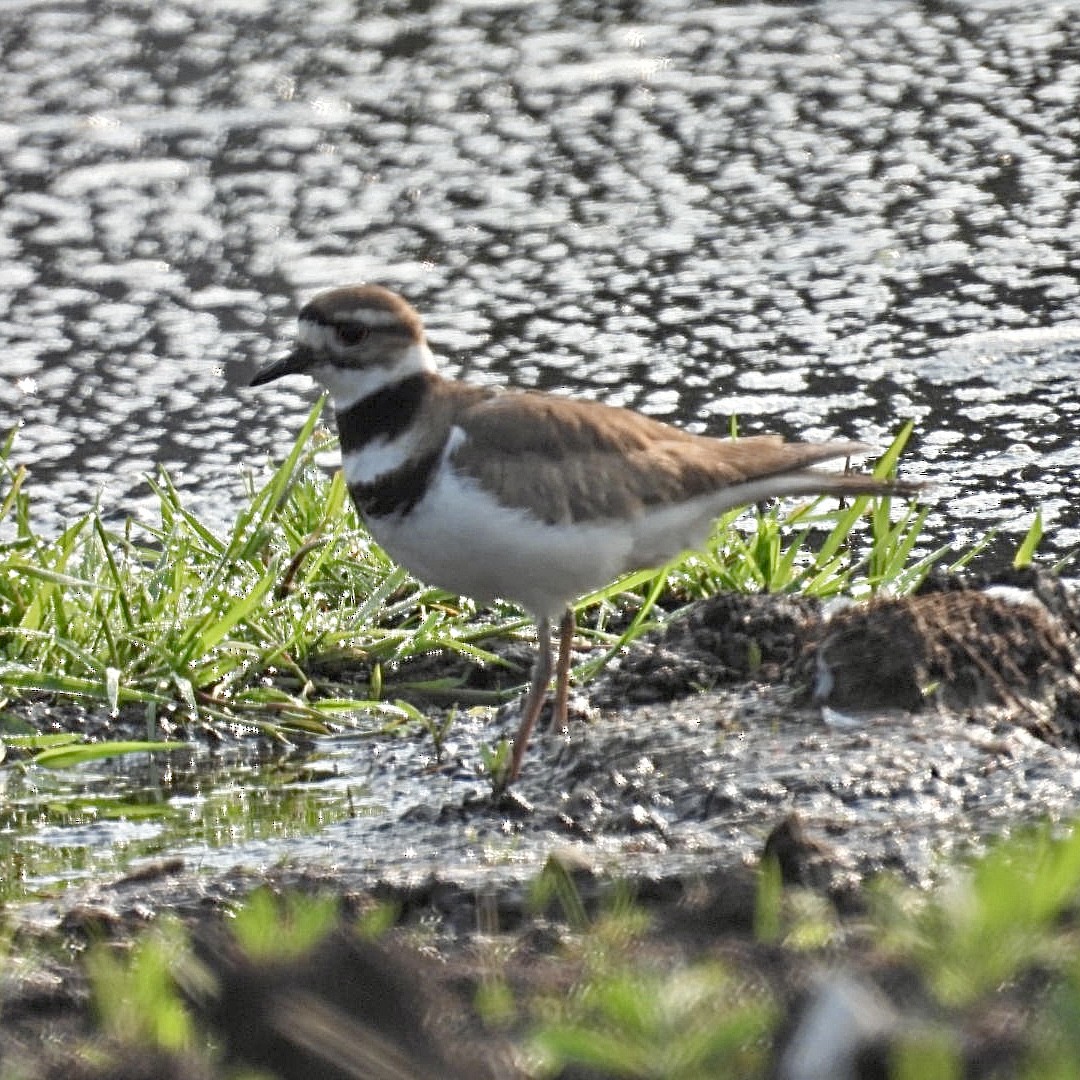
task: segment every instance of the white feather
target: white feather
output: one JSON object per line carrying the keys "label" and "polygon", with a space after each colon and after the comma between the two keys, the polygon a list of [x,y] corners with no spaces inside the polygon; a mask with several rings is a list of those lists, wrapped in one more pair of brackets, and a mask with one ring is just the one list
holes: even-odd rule
{"label": "white feather", "polygon": [[414,428],[408,428],[392,441],[383,438],[342,455],[342,466],[347,483],[351,486],[370,484],[405,464],[414,453],[418,434]]}
{"label": "white feather", "polygon": [[429,490],[407,516],[368,520],[372,533],[389,554],[422,580],[484,603],[498,596],[517,603],[539,617],[557,618],[572,599],[614,579],[625,565],[631,541],[620,523],[555,526],[542,524],[525,511],[499,504],[472,479],[461,476],[443,461]]}
{"label": "white feather", "polygon": [[300,318],[297,325],[297,343],[299,347],[306,349],[317,355],[332,355],[337,347],[337,337],[332,327],[312,319]]}
{"label": "white feather", "polygon": [[716,518],[726,511],[737,507],[748,506],[779,496],[816,495],[827,482],[827,477],[807,471],[799,474],[782,474],[729,486],[688,500],[655,508],[625,525],[633,537],[630,558],[624,570],[663,565],[685,551],[700,549],[707,541]]}

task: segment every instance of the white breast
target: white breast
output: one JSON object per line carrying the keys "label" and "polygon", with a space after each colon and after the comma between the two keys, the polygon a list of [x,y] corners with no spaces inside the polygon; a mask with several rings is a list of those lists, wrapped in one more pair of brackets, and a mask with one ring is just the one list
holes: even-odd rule
{"label": "white breast", "polygon": [[625,567],[633,543],[628,531],[611,523],[579,525],[545,525],[522,510],[501,505],[469,478],[462,477],[444,464],[424,498],[406,515],[368,521],[373,535],[386,551],[421,580],[485,603],[497,597],[512,601],[536,615],[556,619],[571,600],[615,579]]}

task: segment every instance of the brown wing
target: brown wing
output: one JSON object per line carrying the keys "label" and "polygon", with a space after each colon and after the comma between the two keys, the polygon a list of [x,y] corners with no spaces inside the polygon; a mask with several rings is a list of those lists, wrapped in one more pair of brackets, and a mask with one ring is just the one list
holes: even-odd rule
{"label": "brown wing", "polygon": [[[467,436],[451,457],[454,465],[507,505],[524,508],[546,523],[563,523],[637,516],[652,506],[677,502],[753,480],[804,469],[817,462],[867,451],[861,444],[845,442],[810,444],[785,442],[780,436],[756,436],[734,440],[699,437],[628,410],[536,393],[509,393],[475,403],[454,420]],[[830,476],[822,473],[822,491],[830,490]]]}

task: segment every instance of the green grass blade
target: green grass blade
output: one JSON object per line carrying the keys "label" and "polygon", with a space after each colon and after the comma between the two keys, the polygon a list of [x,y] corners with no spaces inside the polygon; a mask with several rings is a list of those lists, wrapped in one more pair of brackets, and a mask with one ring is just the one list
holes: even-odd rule
{"label": "green grass blade", "polygon": [[181,742],[129,741],[113,741],[100,743],[69,745],[43,750],[32,759],[33,764],[50,769],[69,768],[112,757],[135,753],[159,753],[193,749],[193,744]]}
{"label": "green grass blade", "polygon": [[135,625],[124,591],[124,585],[114,557],[112,547],[103,527],[99,516],[95,514],[93,520],[93,526],[99,540],[103,554],[107,562],[117,597],[119,607],[126,629],[129,633]]}
{"label": "green grass blade", "polygon": [[884,479],[895,475],[900,457],[912,434],[914,427],[914,420],[908,420],[903,426],[879,459],[873,470],[873,474],[876,478]]}
{"label": "green grass blade", "polygon": [[32,563],[23,559],[14,559],[7,564],[8,571],[23,577],[69,588],[78,588],[110,592],[114,590],[110,587],[102,585],[97,582],[73,575],[56,571],[44,566]]}
{"label": "green grass blade", "polygon": [[157,480],[148,477],[147,482],[159,499],[163,527],[158,535],[164,537],[173,531],[179,523],[186,527],[200,543],[206,552],[218,557],[224,554],[225,546],[218,537],[191,512],[185,508],[168,472],[160,468]]}
{"label": "green grass blade", "polygon": [[[0,664],[0,685],[13,690],[30,691],[98,701],[102,700],[103,683],[101,678],[93,679],[70,675],[56,675],[43,672],[34,667],[14,664]],[[126,686],[118,689],[118,700],[120,704],[153,702],[167,705],[171,699],[157,692]]]}
{"label": "green grass blade", "polygon": [[234,627],[258,608],[263,599],[276,583],[280,572],[280,562],[274,559],[269,565],[253,588],[245,595],[236,600],[224,613],[199,633],[194,642],[194,653],[203,655],[217,646],[232,631]]}
{"label": "green grass blade", "polygon": [[299,464],[309,451],[309,442],[328,397],[324,394],[314,403],[291,448],[289,453],[275,471],[266,489],[267,495],[262,511],[261,524],[266,524],[273,513],[279,510],[283,504],[289,488],[293,483]]}
{"label": "green grass blade", "polygon": [[1013,567],[1018,569],[1030,566],[1033,560],[1034,555],[1043,536],[1043,524],[1041,506],[1037,511],[1030,527],[1017,551],[1013,561]]}

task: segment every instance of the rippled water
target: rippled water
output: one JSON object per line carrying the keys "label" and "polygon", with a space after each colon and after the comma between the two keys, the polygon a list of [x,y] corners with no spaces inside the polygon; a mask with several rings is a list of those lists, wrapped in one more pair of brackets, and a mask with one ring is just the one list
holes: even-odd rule
{"label": "rippled water", "polygon": [[333,773],[334,750],[269,759],[242,745],[220,756],[196,749],[165,756],[138,755],[62,770],[9,768],[0,773],[3,801],[0,811],[0,902],[55,896],[66,887],[86,885],[121,876],[132,867],[162,856],[184,857],[192,868],[216,872],[240,863],[256,867],[272,865],[291,855],[312,861],[333,856],[321,834],[340,821],[373,813],[371,793],[355,780]]}
{"label": "rippled water", "polygon": [[473,378],[571,390],[721,433],[736,412],[744,429],[884,439],[908,416],[919,425],[907,472],[941,483],[936,534],[965,537],[997,522],[1020,530],[1042,504],[1059,552],[1080,543],[1080,516],[1071,490],[1080,448],[1075,429],[1080,323],[1078,177],[1080,4],[829,2],[811,5],[732,4],[709,9],[673,0],[611,4],[468,0],[380,4],[377,14],[339,0],[65,4],[61,2],[0,3],[0,175],[0,424],[22,423],[18,454],[30,467],[39,518],[49,526],[86,509],[98,491],[109,513],[132,512],[147,499],[141,475],[165,462],[200,509],[225,514],[240,496],[238,468],[282,451],[305,409],[300,384],[249,393],[244,384],[259,362],[286,347],[297,305],[317,288],[368,278],[402,289],[428,316],[431,337],[453,371]]}

